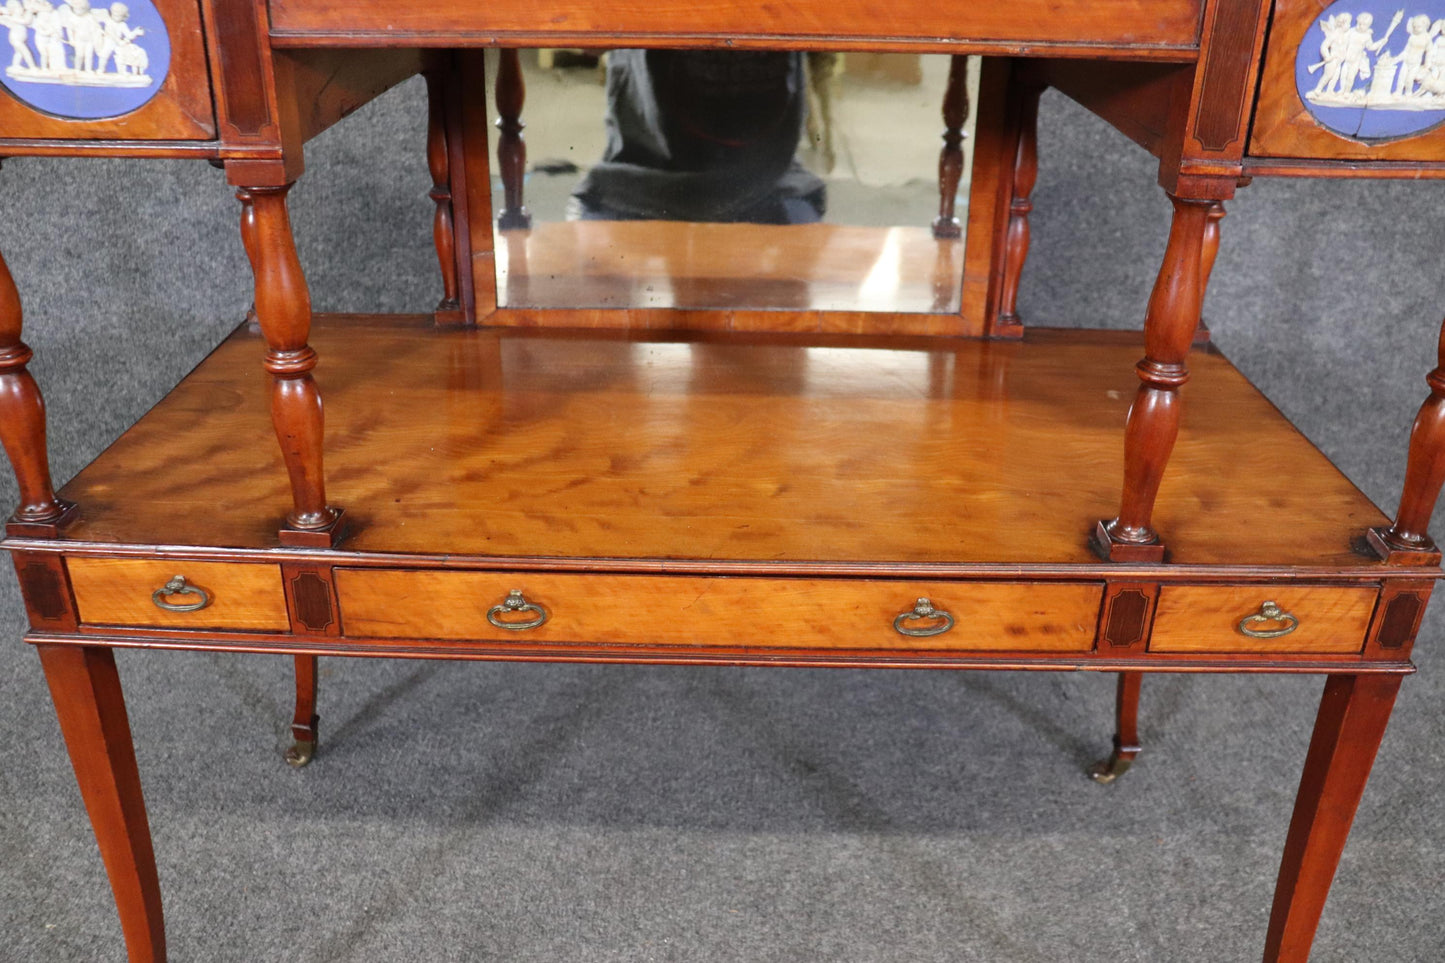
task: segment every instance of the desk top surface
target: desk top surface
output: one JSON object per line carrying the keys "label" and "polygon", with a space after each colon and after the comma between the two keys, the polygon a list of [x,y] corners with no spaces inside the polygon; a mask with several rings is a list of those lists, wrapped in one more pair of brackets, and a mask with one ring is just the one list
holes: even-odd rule
{"label": "desk top surface", "polygon": [[[1024,343],[923,339],[861,340],[706,332],[682,335],[613,332],[431,329],[422,318],[319,317],[312,340],[322,359],[316,373],[326,404],[329,496],[355,520],[344,551],[509,558],[641,560],[639,569],[673,560],[797,567],[823,562],[864,573],[898,567],[945,573],[964,565],[1096,565],[1085,540],[1095,519],[1112,514],[1122,471],[1121,425],[1138,383],[1132,368],[1140,350],[1138,333],[1032,332]],[[85,508],[66,541],[270,549],[289,497],[265,402],[268,381],[257,370],[262,341],[242,329],[63,491]],[[1218,353],[1195,351],[1182,431],[1154,515],[1177,564],[1363,568],[1377,563],[1350,551],[1350,538],[1388,520]]]}

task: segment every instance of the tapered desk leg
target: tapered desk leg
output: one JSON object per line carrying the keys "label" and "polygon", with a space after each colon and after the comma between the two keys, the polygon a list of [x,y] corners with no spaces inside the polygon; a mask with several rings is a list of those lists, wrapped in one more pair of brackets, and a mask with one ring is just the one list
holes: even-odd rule
{"label": "tapered desk leg", "polygon": [[287,764],[297,768],[305,766],[313,759],[317,748],[319,717],[316,712],[318,689],[318,658],[312,655],[300,655],[295,657],[296,702],[292,726],[293,745],[284,753]]}
{"label": "tapered desk leg", "polygon": [[20,502],[7,526],[11,535],[52,536],[75,515],[74,506],[56,497],[49,472],[44,403],[38,387],[27,367],[33,353],[22,341],[23,312],[17,288],[4,260],[0,257],[0,441],[11,463],[18,483]]}
{"label": "tapered desk leg", "polygon": [[1112,783],[1129,770],[1134,760],[1142,749],[1138,734],[1138,710],[1143,676],[1142,672],[1121,672],[1118,677],[1116,693],[1116,725],[1113,750],[1109,758],[1094,765],[1089,774],[1095,781],[1105,784]]}
{"label": "tapered desk leg", "polygon": [[1398,675],[1337,675],[1328,677],[1309,748],[1282,859],[1264,953],[1264,963],[1306,963],[1323,907],[1403,677]]}
{"label": "tapered desk leg", "polygon": [[243,188],[236,194],[242,205],[241,235],[255,275],[255,312],[269,349],[265,364],[273,379],[271,404],[273,423],[291,483],[293,506],[279,535],[282,544],[309,547],[332,547],[343,534],[342,513],[326,503],[323,465],[323,412],[320,394],[311,373],[318,359],[308,340],[312,313],[308,287],[296,251],[286,204],[288,186]]}
{"label": "tapered desk leg", "polygon": [[1189,199],[1170,195],[1174,211],[1168,247],[1150,299],[1145,324],[1146,357],[1136,365],[1141,383],[1128,415],[1125,436],[1125,470],[1120,512],[1113,520],[1097,523],[1093,544],[1101,556],[1112,561],[1161,561],[1164,557],[1164,546],[1152,527],[1152,510],[1179,429],[1179,388],[1189,379],[1185,359],[1201,316],[1203,242],[1214,201]]}
{"label": "tapered desk leg", "polygon": [[967,92],[967,55],[952,55],[950,62],[950,68],[942,106],[942,114],[945,125],[943,136],[944,145],[939,156],[939,180],[940,202],[939,213],[932,225],[933,237],[940,239],[954,239],[962,237],[962,227],[955,214],[956,198],[964,165],[964,159],[961,147],[964,136],[963,129],[969,108]]}
{"label": "tapered desk leg", "polygon": [[38,645],[37,649],[48,681],[57,715],[115,897],[130,963],[164,963],[166,955],[161,897],[147,817],[123,696],[111,649],[102,647]]}

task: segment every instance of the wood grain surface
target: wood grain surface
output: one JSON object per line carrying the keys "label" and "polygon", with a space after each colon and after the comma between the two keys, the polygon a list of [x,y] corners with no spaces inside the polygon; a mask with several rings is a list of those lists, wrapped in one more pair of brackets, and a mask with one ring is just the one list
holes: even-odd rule
{"label": "wood grain surface", "polygon": [[[1081,651],[1092,649],[1103,587],[1101,583],[942,583],[844,580],[596,575],[342,569],[335,573],[345,633],[350,637],[470,639],[510,642],[588,642],[623,645],[646,644],[847,649]],[[894,617],[912,611],[918,597],[926,597],[957,620],[952,628],[934,637],[908,637],[894,630]],[[501,629],[488,622],[487,612],[515,589],[548,613],[548,620],[536,629]],[[905,626],[931,626],[942,623],[919,620]]]}
{"label": "wood grain surface", "polygon": [[[1090,526],[1117,504],[1126,413],[1136,382],[1139,334],[1031,331],[1022,343],[973,340],[501,329],[435,330],[428,316],[371,319],[318,315],[311,340],[323,359],[314,372],[328,404],[326,463],[331,494],[356,520],[348,551],[584,558],[751,560],[805,572],[809,561],[938,563],[1097,563],[1086,544]],[[274,522],[290,505],[286,475],[270,431],[260,338],[240,329],[174,391],[62,491],[83,507],[66,540],[270,549],[277,544]],[[1349,541],[1386,518],[1218,354],[1195,350],[1180,436],[1153,517],[1179,564],[1370,567]]]}
{"label": "wood grain surface", "polygon": [[[67,563],[81,621],[88,624],[268,630],[287,630],[289,623],[279,565],[242,563],[238,564],[169,559],[165,560],[70,558]],[[187,583],[207,593],[211,600],[205,608],[190,612],[174,612],[159,608],[151,596],[175,575],[184,575]],[[190,596],[177,596],[167,600],[180,605],[194,600]]]}
{"label": "wood grain surface", "polygon": [[763,4],[740,4],[725,0],[649,2],[645,0],[558,0],[544,5],[513,0],[444,0],[423,4],[408,0],[272,0],[270,7],[273,40],[288,44],[322,43],[410,45],[432,38],[452,45],[563,46],[676,46],[689,41],[734,46],[760,41],[783,46],[869,39],[869,48],[887,47],[889,38],[926,42],[963,41],[1004,53],[1025,46],[1105,47],[1116,56],[1147,55],[1151,48],[1188,50],[1198,44],[1201,0],[1097,0],[1062,5],[1051,0],[1016,0],[1008,4],[942,4],[921,0],[898,0],[883,6],[871,0],[785,0]]}
{"label": "wood grain surface", "polygon": [[[1229,586],[1169,585],[1161,587],[1149,649],[1156,652],[1357,652],[1362,649],[1378,592],[1371,587],[1295,585],[1262,584]],[[1284,611],[1298,618],[1296,630],[1275,639],[1261,639],[1248,636],[1239,629],[1241,620],[1259,613],[1265,600],[1274,601]],[[1258,623],[1263,630],[1282,628],[1285,623]]]}

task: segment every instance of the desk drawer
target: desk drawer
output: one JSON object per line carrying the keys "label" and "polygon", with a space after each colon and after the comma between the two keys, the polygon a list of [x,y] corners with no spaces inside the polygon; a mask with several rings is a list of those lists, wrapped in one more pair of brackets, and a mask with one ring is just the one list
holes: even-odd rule
{"label": "desk drawer", "polygon": [[[432,638],[524,643],[547,642],[706,647],[1059,651],[1076,652],[1092,649],[1102,592],[1100,583],[969,583],[720,577],[543,574],[337,569],[336,582],[345,633],[351,637]],[[934,635],[910,637],[894,629],[895,618],[911,612],[922,596],[956,620],[952,628]],[[524,630],[501,629],[488,620],[491,611],[498,620],[524,622],[538,618],[536,608],[511,613],[495,611],[514,589],[547,614],[545,623]],[[899,623],[905,628],[926,630],[943,626],[943,620],[918,618]]]}
{"label": "desk drawer", "polygon": [[54,0],[53,11],[43,12],[7,32],[18,40],[18,29],[25,29],[28,64],[18,48],[5,47],[6,69],[0,71],[0,139],[210,140],[216,133],[199,4],[196,0],[129,0],[124,21],[111,21],[112,4],[96,1],[91,4],[89,71],[76,72],[79,44],[68,42],[82,35],[81,27],[69,26],[70,37],[58,44],[46,41],[71,14],[71,7]]}
{"label": "desk drawer", "polygon": [[[1167,585],[1161,588],[1149,650],[1157,652],[1326,653],[1356,653],[1362,650],[1378,592],[1375,587],[1314,586],[1257,584],[1237,586]],[[1272,601],[1281,613],[1278,618],[1266,618],[1261,609]],[[1259,633],[1280,633],[1267,637],[1250,636],[1245,629]]]}
{"label": "desk drawer", "polygon": [[[279,565],[270,564],[201,562],[169,560],[100,559],[87,557],[66,559],[80,620],[84,623],[179,628],[208,628],[289,631],[289,621]],[[185,579],[184,587],[168,594],[164,588],[178,575]]]}

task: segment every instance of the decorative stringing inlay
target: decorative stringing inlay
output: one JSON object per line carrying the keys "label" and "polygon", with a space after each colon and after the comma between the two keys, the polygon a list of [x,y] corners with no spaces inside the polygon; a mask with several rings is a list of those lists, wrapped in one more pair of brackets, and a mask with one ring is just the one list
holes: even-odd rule
{"label": "decorative stringing inlay", "polygon": [[1403,7],[1398,0],[1336,0],[1311,24],[1297,52],[1295,72],[1298,92],[1313,118],[1331,131],[1359,140],[1392,139],[1418,134],[1445,122],[1445,0],[1409,0]]}
{"label": "decorative stringing inlay", "polygon": [[55,116],[76,119],[101,119],[128,113],[144,105],[156,94],[168,73],[171,52],[166,25],[151,0],[134,0],[94,5],[88,0],[0,0],[0,25],[8,37],[11,57],[0,78],[5,88],[28,106]]}

